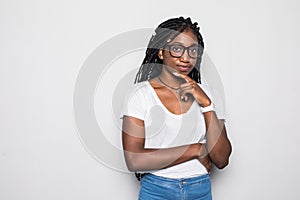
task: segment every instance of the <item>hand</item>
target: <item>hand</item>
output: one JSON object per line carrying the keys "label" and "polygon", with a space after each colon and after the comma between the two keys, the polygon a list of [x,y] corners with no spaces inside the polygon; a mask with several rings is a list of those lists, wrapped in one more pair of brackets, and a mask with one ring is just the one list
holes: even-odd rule
{"label": "hand", "polygon": [[191,94],[199,104],[203,107],[209,106],[211,103],[211,101],[204,91],[200,88],[196,81],[195,81],[188,76],[177,72],[173,72],[173,75],[177,77],[179,77],[185,80],[187,82],[180,85],[180,92],[181,100],[186,101],[188,100],[188,98],[187,94]]}
{"label": "hand", "polygon": [[210,158],[208,154],[203,157],[199,157],[198,159],[203,166],[204,164],[204,166],[209,174],[210,172],[212,167],[212,163]]}
{"label": "hand", "polygon": [[212,162],[210,157],[208,153],[207,146],[204,142],[201,146],[200,152],[200,156],[198,158],[199,162],[205,167],[208,173],[210,173],[212,166]]}

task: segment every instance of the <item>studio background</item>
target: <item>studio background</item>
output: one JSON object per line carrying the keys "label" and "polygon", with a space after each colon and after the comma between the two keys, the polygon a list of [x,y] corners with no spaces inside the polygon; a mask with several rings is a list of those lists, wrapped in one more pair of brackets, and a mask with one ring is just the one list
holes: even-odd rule
{"label": "studio background", "polygon": [[[233,147],[229,166],[223,170],[214,172],[212,179],[214,200],[299,199],[298,182],[300,175],[297,167],[300,161],[297,149],[300,137],[298,133],[300,95],[299,74],[300,26],[299,2],[295,0],[263,0],[241,1],[237,0],[217,1],[136,1],[79,1],[63,0],[57,1],[14,0],[0,2],[0,57],[0,199],[7,200],[28,199],[32,200],[43,199],[90,199],[136,199],[139,186],[133,174],[124,173],[106,167],[93,158],[82,145],[77,132],[73,114],[73,92],[77,76],[83,63],[94,49],[113,36],[133,29],[154,27],[169,17],[190,16],[199,23],[206,47],[206,51],[215,64],[222,79],[226,98],[227,131]],[[133,61],[138,65],[143,61]]]}

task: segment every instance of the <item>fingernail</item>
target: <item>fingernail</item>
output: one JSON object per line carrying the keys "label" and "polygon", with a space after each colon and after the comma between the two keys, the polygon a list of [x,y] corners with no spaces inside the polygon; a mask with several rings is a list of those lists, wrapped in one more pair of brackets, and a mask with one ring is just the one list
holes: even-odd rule
{"label": "fingernail", "polygon": [[175,72],[173,72],[173,75],[178,76],[179,76],[179,73]]}

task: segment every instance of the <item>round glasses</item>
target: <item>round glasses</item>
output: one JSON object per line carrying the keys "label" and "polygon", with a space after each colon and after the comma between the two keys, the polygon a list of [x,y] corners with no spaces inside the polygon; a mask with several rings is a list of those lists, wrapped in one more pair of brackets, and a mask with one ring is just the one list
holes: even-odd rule
{"label": "round glasses", "polygon": [[188,55],[192,58],[196,58],[200,56],[199,51],[199,47],[198,45],[194,45],[187,47],[184,46],[180,44],[170,44],[172,45],[167,45],[169,51],[171,56],[176,58],[180,58],[185,52],[187,49]]}

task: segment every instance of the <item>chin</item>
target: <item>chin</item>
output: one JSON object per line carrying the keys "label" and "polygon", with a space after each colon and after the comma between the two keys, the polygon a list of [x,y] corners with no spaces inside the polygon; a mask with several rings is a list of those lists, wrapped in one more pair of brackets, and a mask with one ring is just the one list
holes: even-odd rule
{"label": "chin", "polygon": [[187,75],[192,71],[177,71],[180,73],[186,75]]}

